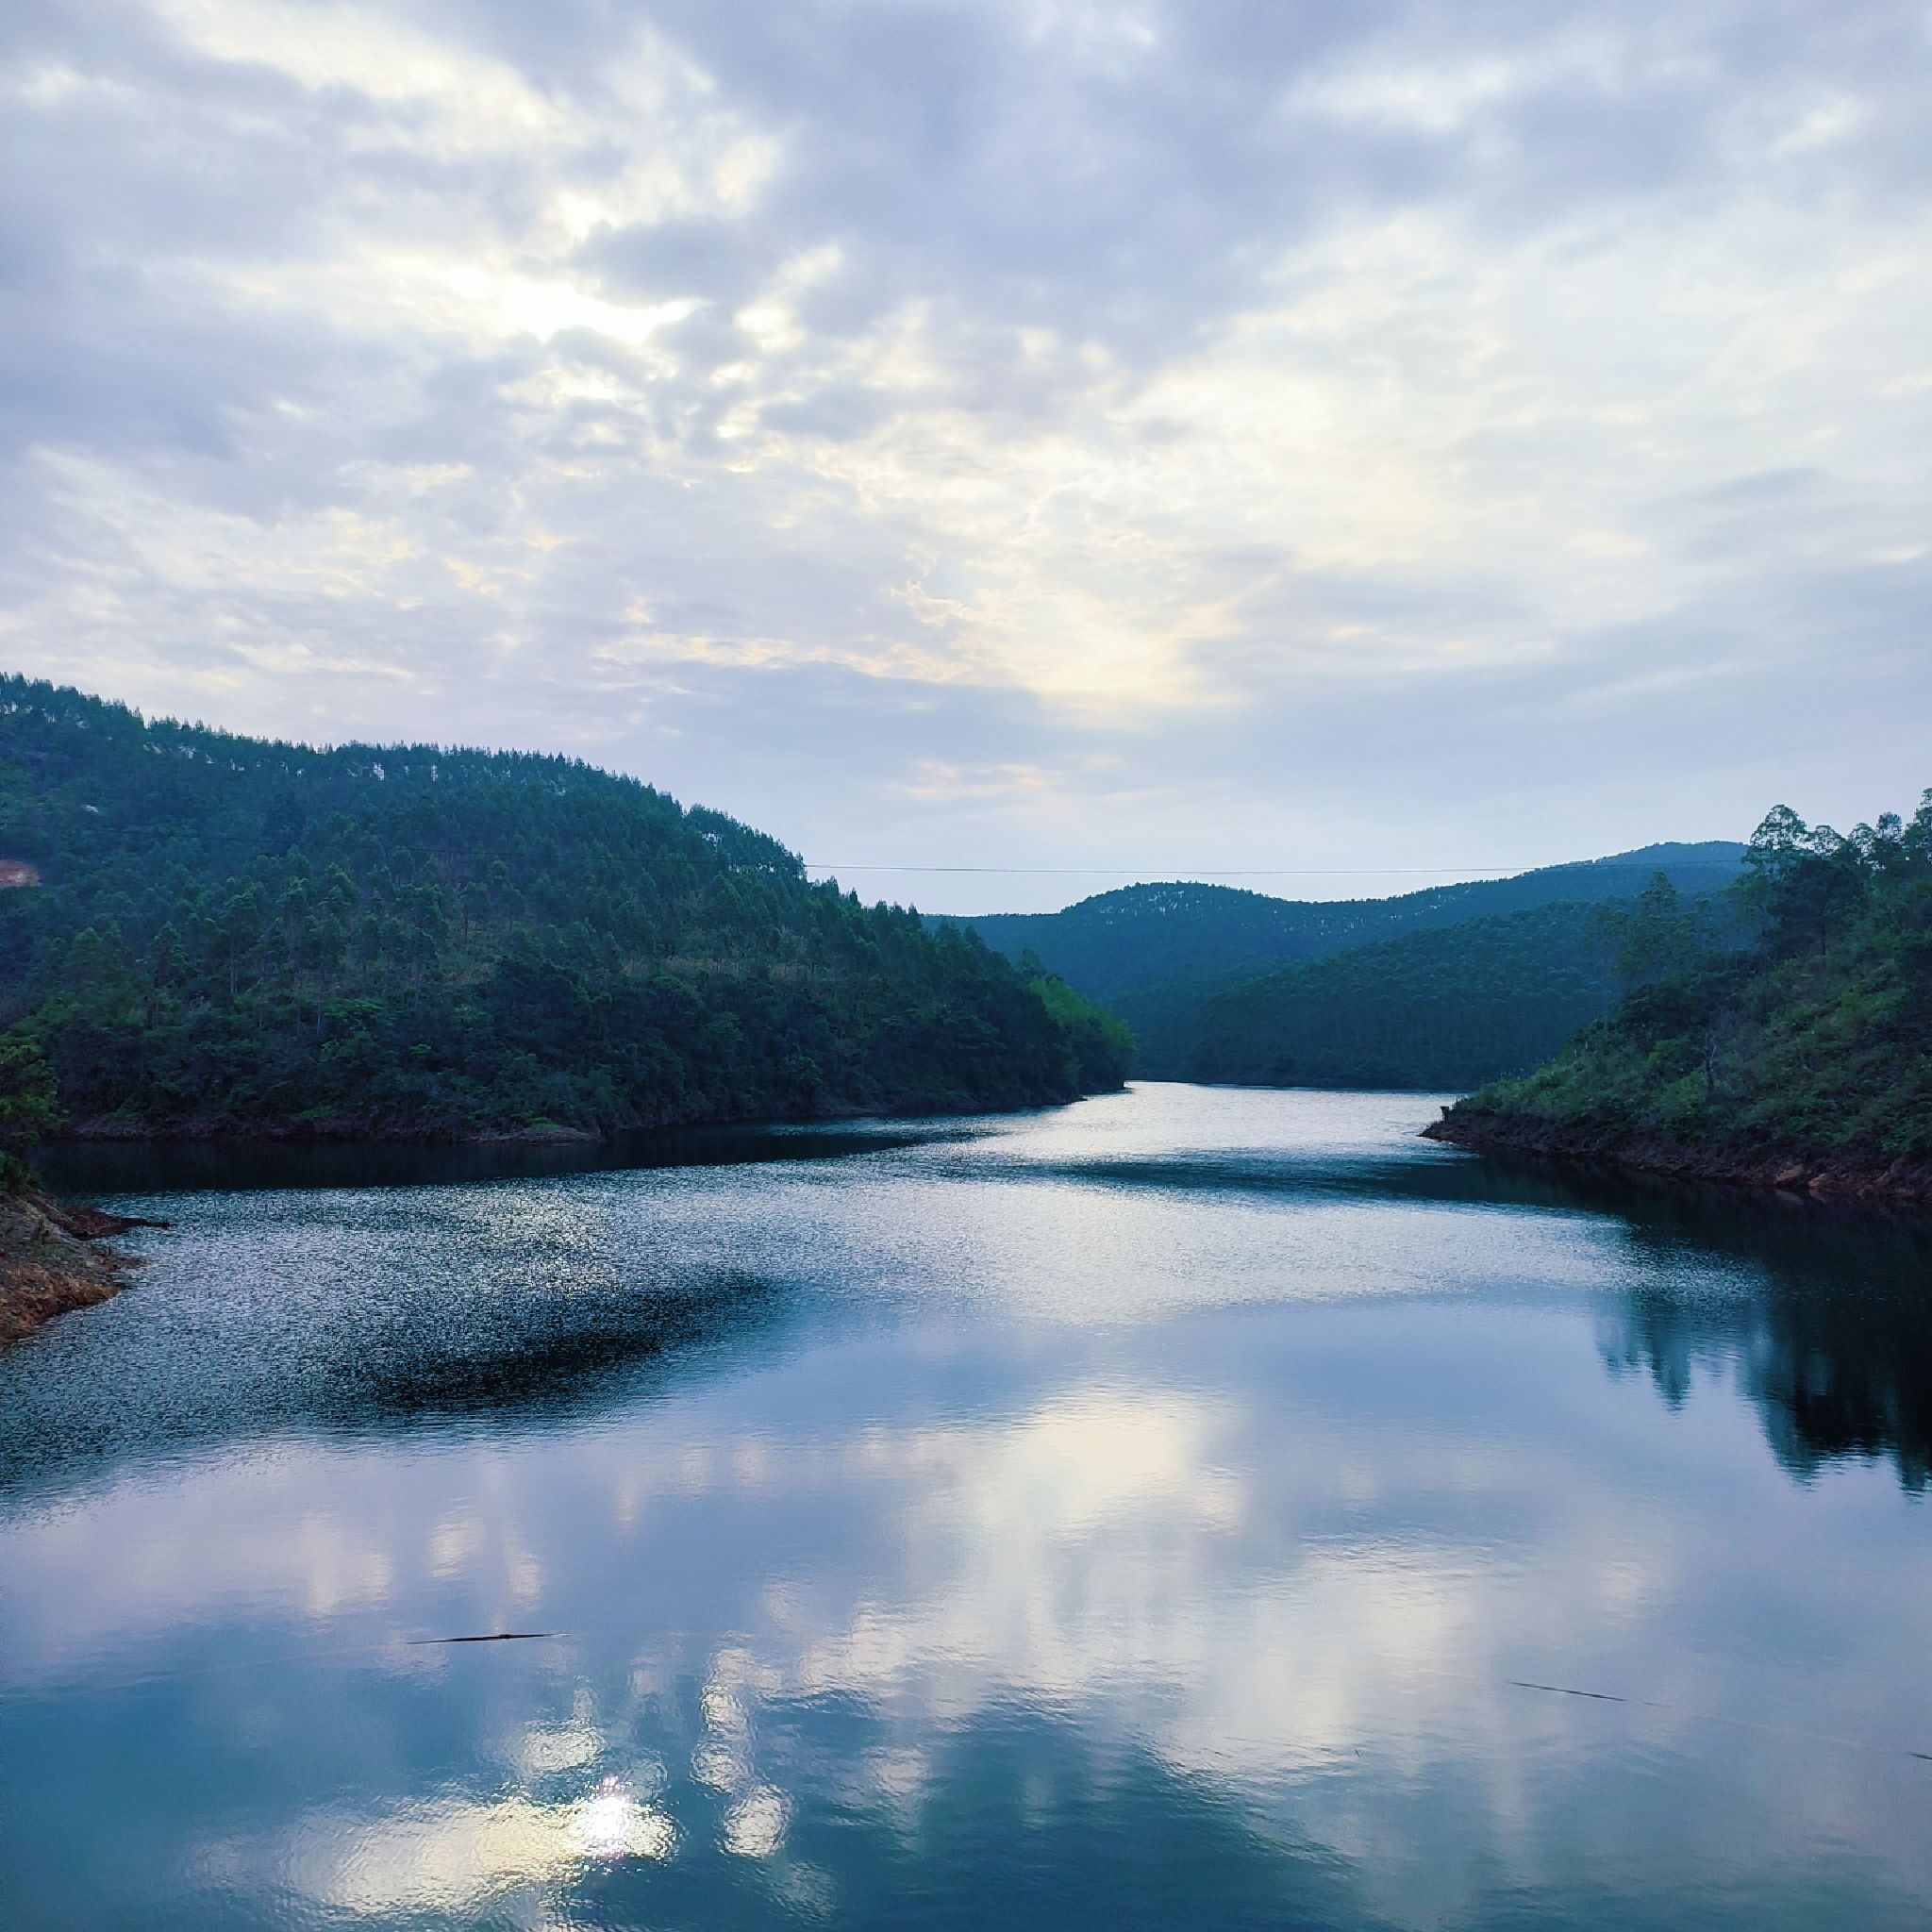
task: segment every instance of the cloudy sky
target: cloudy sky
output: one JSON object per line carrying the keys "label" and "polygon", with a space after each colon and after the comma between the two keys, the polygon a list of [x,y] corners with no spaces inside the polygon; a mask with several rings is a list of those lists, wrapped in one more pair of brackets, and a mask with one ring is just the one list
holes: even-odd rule
{"label": "cloudy sky", "polygon": [[[435,0],[368,8],[278,0],[10,0],[4,29],[6,201],[0,218],[0,652],[9,667],[225,726],[321,740],[425,738],[567,750],[731,811],[832,864],[1307,872],[1251,883],[1296,894],[1414,884],[1375,868],[1531,865],[1669,837],[1743,835],[1774,799],[1840,824],[1914,802],[1932,772],[1932,10],[1924,0]],[[1058,904],[1117,877],[849,871],[850,883],[948,910]]]}

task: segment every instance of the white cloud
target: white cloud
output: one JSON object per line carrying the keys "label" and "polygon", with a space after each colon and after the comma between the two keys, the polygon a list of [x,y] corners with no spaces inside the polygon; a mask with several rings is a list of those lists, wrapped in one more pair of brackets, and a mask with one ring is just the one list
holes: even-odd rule
{"label": "white cloud", "polygon": [[[1446,841],[1528,863],[1657,837],[1742,830],[1776,791],[1843,821],[1909,799],[1924,777],[1906,721],[1932,693],[1921,630],[1886,574],[1914,567],[1932,480],[1924,24],[1888,0],[1766,23],[1718,0],[1639,22],[1618,9],[1119,9],[1008,5],[832,9],[757,33],[675,0],[545,24],[480,5],[401,9],[181,0],[121,14],[114,34],[34,15],[5,74],[19,130],[0,447],[19,515],[0,542],[0,629],[16,666],[245,728],[561,743],[724,805],[801,844],[936,861],[1151,859],[1174,844],[1224,864],[1425,860],[1389,801],[1446,798]],[[1587,717],[1560,772],[1478,800],[1461,780]],[[1654,709],[1665,685],[1657,651],[1748,733]],[[1053,810],[1024,775],[993,808],[981,780],[938,796],[934,772],[1058,771]],[[1138,803],[1097,817],[1110,759],[1136,767]],[[873,712],[925,708],[917,737],[875,733]],[[1753,479],[1796,473],[1804,493],[1737,495]],[[1807,688],[1850,664],[1825,721]]]}

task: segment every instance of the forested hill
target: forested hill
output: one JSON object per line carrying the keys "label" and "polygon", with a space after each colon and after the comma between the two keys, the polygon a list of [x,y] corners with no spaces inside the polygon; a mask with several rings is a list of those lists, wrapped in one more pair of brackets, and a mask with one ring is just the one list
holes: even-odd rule
{"label": "forested hill", "polygon": [[1121,1083],[1132,1047],[1124,1031],[1061,985],[1023,975],[972,935],[807,881],[800,860],[774,841],[712,810],[687,809],[646,785],[562,758],[416,746],[313,749],[142,719],[130,709],[42,683],[0,678],[0,856],[24,882],[0,891],[0,1028],[51,1063],[69,1122],[182,1132],[224,1129],[446,1135],[884,1109],[986,1108],[1058,1101]]}
{"label": "forested hill", "polygon": [[1001,915],[972,922],[988,942],[1024,959],[1033,947],[1047,968],[1120,1014],[1140,1039],[1137,1071],[1149,1077],[1274,1084],[1433,1087],[1471,1085],[1532,1065],[1613,1000],[1615,986],[1602,915],[1635,900],[1660,872],[1689,898],[1712,894],[1735,880],[1743,845],[1714,841],[1654,846],[1605,858],[1373,900],[1299,903],[1213,885],[1146,885],[1096,896],[1053,915]]}
{"label": "forested hill", "polygon": [[1932,1198],[1932,791],[1908,824],[1890,814],[1844,837],[1778,808],[1757,830],[1730,904],[1729,936],[1655,897],[1642,926],[1641,980],[1608,1019],[1589,1028],[1541,1070],[1486,1089],[1452,1109],[1435,1134],[1463,1143],[1614,1160],[1661,1171]]}
{"label": "forested hill", "polygon": [[977,915],[968,922],[988,945],[1016,960],[1029,951],[1050,970],[1093,999],[1108,1000],[1124,990],[1187,980],[1224,980],[1275,965],[1307,960],[1408,933],[1557,903],[1591,904],[1636,897],[1658,870],[1687,894],[1721,889],[1734,880],[1744,848],[1732,841],[1657,845],[1606,858],[1536,870],[1508,877],[1431,888],[1384,899],[1296,902],[1228,887],[1193,883],[1137,885],[1088,898],[1058,913]]}
{"label": "forested hill", "polygon": [[1146,994],[1123,1007],[1130,1018],[1145,1012],[1149,1054],[1191,1079],[1231,1084],[1463,1090],[1535,1065],[1611,1008],[1618,991],[1613,929],[1601,906],[1564,903],[1426,929],[1257,975],[1204,997],[1191,1014],[1186,1003]]}

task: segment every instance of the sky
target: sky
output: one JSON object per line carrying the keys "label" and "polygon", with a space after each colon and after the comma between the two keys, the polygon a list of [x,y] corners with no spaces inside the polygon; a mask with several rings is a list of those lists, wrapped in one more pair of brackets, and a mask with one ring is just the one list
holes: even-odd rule
{"label": "sky", "polygon": [[1932,18],[1926,0],[443,0],[365,8],[278,0],[10,0],[0,33],[0,660],[158,713],[314,741],[425,740],[564,751],[736,814],[863,890],[941,910],[1040,909],[1131,878],[1227,874],[1294,897],[1375,891],[1681,838],[1742,837],[1775,801],[1840,826],[1914,805],[1932,777]]}

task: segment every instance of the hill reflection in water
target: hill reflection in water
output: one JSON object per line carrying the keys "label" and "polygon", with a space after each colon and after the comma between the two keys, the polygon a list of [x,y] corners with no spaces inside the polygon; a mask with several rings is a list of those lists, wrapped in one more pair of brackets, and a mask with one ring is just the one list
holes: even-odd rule
{"label": "hill reflection in water", "polygon": [[[128,1196],[172,1218],[138,1287],[0,1358],[1,1919],[25,1925],[1091,1924],[1918,1926],[1932,1906],[1923,1763],[1932,1744],[1932,1551],[1924,1535],[1924,1233],[1904,1222],[1496,1165],[1414,1140],[1426,1099],[1152,1089],[1055,1114],[956,1124],[792,1160]],[[444,1646],[417,1640],[511,1630],[552,1634],[518,1643]]]}

